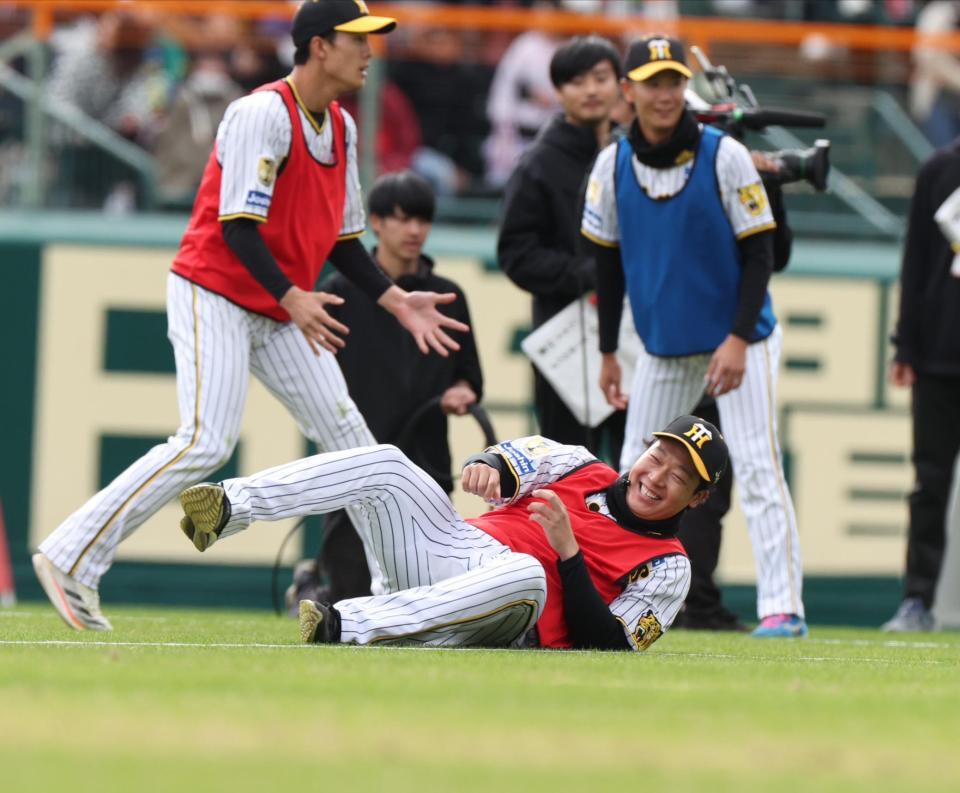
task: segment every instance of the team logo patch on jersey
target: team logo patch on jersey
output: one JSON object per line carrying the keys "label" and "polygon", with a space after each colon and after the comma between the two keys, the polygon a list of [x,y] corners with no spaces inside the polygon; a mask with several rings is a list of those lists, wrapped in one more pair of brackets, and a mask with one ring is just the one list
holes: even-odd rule
{"label": "team logo patch on jersey", "polygon": [[756,217],[763,213],[767,207],[767,200],[765,192],[759,182],[757,182],[737,189],[740,202],[752,216]]}
{"label": "team logo patch on jersey", "polygon": [[639,650],[645,650],[657,640],[662,634],[662,626],[652,610],[647,610],[639,619],[633,635]]}
{"label": "team logo patch on jersey", "polygon": [[586,204],[598,204],[602,198],[603,190],[602,182],[595,178],[591,178],[588,183],[586,194]]}
{"label": "team logo patch on jersey", "polygon": [[539,457],[551,453],[551,445],[541,436],[532,436],[527,442],[525,446],[525,450],[528,455],[532,457]]}
{"label": "team logo patch on jersey", "polygon": [[650,568],[647,564],[643,564],[633,570],[629,575],[627,581],[627,585],[632,584],[639,580],[647,578],[650,574]]}
{"label": "team logo patch on jersey", "polygon": [[257,172],[258,179],[263,185],[268,186],[272,185],[276,178],[278,169],[278,165],[277,161],[269,157],[263,157],[259,159]]}

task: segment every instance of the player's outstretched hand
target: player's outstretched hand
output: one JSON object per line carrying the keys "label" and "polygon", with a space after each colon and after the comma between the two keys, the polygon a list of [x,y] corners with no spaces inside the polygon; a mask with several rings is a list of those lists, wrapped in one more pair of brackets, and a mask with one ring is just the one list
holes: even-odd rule
{"label": "player's outstretched hand", "polygon": [[461,486],[464,492],[479,496],[487,502],[497,502],[500,498],[500,471],[484,463],[477,462],[466,466],[462,471]]}
{"label": "player's outstretched hand", "polygon": [[447,357],[450,350],[460,350],[460,344],[447,334],[445,329],[468,332],[469,326],[451,317],[444,315],[437,309],[437,305],[451,303],[457,299],[456,293],[440,293],[421,291],[408,292],[396,286],[391,286],[378,300],[382,307],[391,312],[405,329],[413,336],[421,352],[427,354],[432,349],[442,356]]}
{"label": "player's outstretched hand", "polygon": [[536,499],[543,499],[531,501],[527,508],[530,513],[530,519],[540,524],[543,528],[548,541],[562,561],[577,555],[580,549],[573,533],[568,511],[559,497],[554,491],[546,489],[537,489],[532,492],[532,496]]}
{"label": "player's outstretched hand", "polygon": [[731,333],[715,351],[710,361],[706,377],[706,394],[716,397],[722,395],[738,388],[742,382],[746,366],[746,355],[747,341]]}
{"label": "player's outstretched hand", "polygon": [[624,410],[627,406],[627,397],[621,390],[621,368],[615,353],[604,353],[602,355],[599,385],[608,403],[613,407],[619,410]]}
{"label": "player's outstretched hand", "polygon": [[333,294],[322,292],[307,292],[293,285],[287,292],[279,303],[291,316],[292,320],[303,333],[315,355],[319,355],[321,347],[333,354],[346,345],[341,336],[349,333],[348,327],[335,319],[327,312],[325,306],[330,305],[339,305],[344,302],[343,298]]}

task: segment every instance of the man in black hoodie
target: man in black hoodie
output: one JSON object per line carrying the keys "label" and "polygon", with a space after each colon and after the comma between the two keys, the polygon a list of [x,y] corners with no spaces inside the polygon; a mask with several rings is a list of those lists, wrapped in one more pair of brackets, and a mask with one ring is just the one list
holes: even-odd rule
{"label": "man in black hoodie", "polygon": [[[407,334],[398,333],[399,325],[391,315],[377,316],[379,307],[339,273],[321,282],[323,291],[343,298],[342,304],[329,306],[328,313],[351,329],[345,345],[336,356],[352,396],[378,442],[395,444],[432,475],[448,495],[452,491],[451,458],[447,434],[447,415],[462,415],[482,397],[483,379],[473,331],[456,334],[460,349],[446,357],[418,355],[414,340]],[[409,291],[431,290],[442,285],[442,291],[456,293],[459,302],[444,305],[438,310],[471,325],[465,295],[456,283],[433,272],[434,260],[421,253],[434,219],[435,197],[431,187],[415,173],[406,171],[382,175],[371,189],[368,201],[371,227],[379,240],[372,254],[376,262],[390,277]],[[315,571],[309,565],[300,582],[307,586],[316,585],[321,574],[329,579],[330,589],[323,596],[337,599],[370,594],[370,575],[362,544],[343,511],[329,514],[325,520],[326,538]],[[436,397],[440,405],[423,413],[414,430],[405,433],[409,420]],[[287,598],[293,602],[310,592],[295,594],[296,581]]]}
{"label": "man in black hoodie", "polygon": [[[582,205],[582,189],[596,155],[609,142],[612,111],[618,100],[618,83],[623,70],[618,52],[609,41],[596,36],[574,38],[558,49],[551,60],[550,75],[564,109],[541,132],[516,169],[506,186],[497,254],[501,268],[516,285],[533,295],[533,328],[538,327],[596,285],[594,257],[582,251],[578,232]],[[578,421],[543,376],[534,368],[534,402],[541,434],[565,444],[583,445],[600,455],[600,433],[593,432]],[[617,411],[599,429],[607,431],[606,456],[614,462],[618,461],[622,442],[624,413]]]}
{"label": "man in black hoodie", "polygon": [[960,446],[960,272],[954,265],[956,239],[948,239],[934,218],[947,202],[956,203],[960,192],[960,138],[934,154],[919,170],[912,201],[902,264],[899,320],[892,341],[897,349],[888,374],[891,384],[912,388],[913,456],[916,484],[909,497],[909,524],[903,602],[894,617],[883,625],[884,630],[897,632],[933,630],[935,624],[931,609],[943,559],[945,543],[945,519],[954,465]]}

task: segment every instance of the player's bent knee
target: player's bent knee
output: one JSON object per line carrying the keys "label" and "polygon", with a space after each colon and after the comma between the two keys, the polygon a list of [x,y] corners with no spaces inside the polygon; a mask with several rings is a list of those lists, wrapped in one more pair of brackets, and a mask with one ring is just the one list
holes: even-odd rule
{"label": "player's bent knee", "polygon": [[396,445],[390,444],[378,444],[377,447],[381,457],[384,461],[395,462],[409,462],[409,460],[403,452]]}
{"label": "player's bent knee", "polygon": [[206,443],[199,443],[187,449],[182,459],[184,467],[193,470],[202,475],[215,471],[224,465],[230,460],[236,444],[223,441],[213,441]]}

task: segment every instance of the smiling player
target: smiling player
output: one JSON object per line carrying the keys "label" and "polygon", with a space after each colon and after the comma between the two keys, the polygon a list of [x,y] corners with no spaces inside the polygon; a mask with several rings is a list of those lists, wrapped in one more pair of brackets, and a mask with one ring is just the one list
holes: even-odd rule
{"label": "smiling player", "polygon": [[497,507],[477,518],[464,521],[435,482],[393,446],[376,446],[314,456],[248,477],[194,486],[179,496],[186,514],[180,527],[201,551],[218,539],[242,531],[254,521],[323,513],[356,504],[369,511],[362,538],[383,570],[386,594],[327,603],[305,600],[300,603],[300,635],[305,642],[364,644],[404,641],[437,646],[517,646],[524,642],[552,648],[646,649],[670,626],[687,594],[691,566],[676,535],[682,512],[703,502],[727,465],[727,446],[716,427],[694,416],[682,416],[669,424],[623,477],[582,447],[561,445],[538,436],[500,443],[466,461],[461,487]]}

